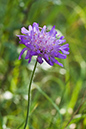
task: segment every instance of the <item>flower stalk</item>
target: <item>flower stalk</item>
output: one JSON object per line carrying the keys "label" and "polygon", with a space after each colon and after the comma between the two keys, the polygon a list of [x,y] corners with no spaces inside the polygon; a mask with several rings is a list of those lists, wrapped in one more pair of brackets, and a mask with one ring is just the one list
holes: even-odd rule
{"label": "flower stalk", "polygon": [[24,129],[26,129],[27,124],[28,122],[29,116],[30,104],[31,99],[30,94],[31,90],[31,86],[33,79],[36,68],[37,64],[37,60],[36,60],[33,71],[32,72],[32,73],[29,84],[28,95],[28,101],[27,112],[26,119],[24,127]]}

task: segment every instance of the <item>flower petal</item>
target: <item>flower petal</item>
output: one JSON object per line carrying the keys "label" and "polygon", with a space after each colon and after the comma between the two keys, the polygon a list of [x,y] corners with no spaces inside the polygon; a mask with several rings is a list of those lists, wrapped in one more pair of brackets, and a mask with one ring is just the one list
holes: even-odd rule
{"label": "flower petal", "polygon": [[68,49],[69,51],[69,44],[66,44],[62,46],[58,49],[61,50],[63,54],[69,54]]}
{"label": "flower petal", "polygon": [[49,60],[49,56],[46,54],[44,54],[44,58],[47,60]]}
{"label": "flower petal", "polygon": [[50,31],[49,34],[53,36],[56,36],[57,32],[55,29],[55,24]]}
{"label": "flower petal", "polygon": [[65,36],[61,36],[60,39],[62,40],[64,37]]}
{"label": "flower petal", "polygon": [[20,51],[19,60],[20,60],[22,55],[27,49],[28,48],[23,48],[21,52]]}
{"label": "flower petal", "polygon": [[63,54],[59,53],[58,53],[56,57],[63,59],[65,59],[67,56]]}
{"label": "flower petal", "polygon": [[59,62],[56,60],[55,59],[55,63],[61,66],[62,68],[63,66],[63,64]]}
{"label": "flower petal", "polygon": [[51,60],[55,63],[63,67],[63,64],[59,62],[53,57],[51,57]]}
{"label": "flower petal", "polygon": [[28,34],[30,32],[24,27],[21,28],[21,33],[26,34]]}
{"label": "flower petal", "polygon": [[64,50],[61,50],[63,54],[69,54],[69,52]]}
{"label": "flower petal", "polygon": [[58,44],[62,44],[67,41],[65,40],[67,39],[62,40],[60,40],[62,39],[58,40]]}
{"label": "flower petal", "polygon": [[33,24],[33,29],[35,33],[36,31],[36,34],[39,30],[39,26],[35,21]]}
{"label": "flower petal", "polygon": [[32,56],[30,56],[29,59],[28,63],[30,63],[32,58]]}
{"label": "flower petal", "polygon": [[49,58],[48,60],[45,58],[44,58],[47,63],[52,66],[54,65],[54,61],[53,63]]}
{"label": "flower petal", "polygon": [[25,59],[29,59],[30,55],[30,51],[27,51],[27,53]]}
{"label": "flower petal", "polygon": [[37,59],[37,60],[41,65],[43,62],[42,57],[38,56]]}
{"label": "flower petal", "polygon": [[42,31],[41,29],[41,33],[47,32],[46,31],[46,26],[43,26]]}
{"label": "flower petal", "polygon": [[30,24],[28,27],[29,31],[32,31],[32,26]]}

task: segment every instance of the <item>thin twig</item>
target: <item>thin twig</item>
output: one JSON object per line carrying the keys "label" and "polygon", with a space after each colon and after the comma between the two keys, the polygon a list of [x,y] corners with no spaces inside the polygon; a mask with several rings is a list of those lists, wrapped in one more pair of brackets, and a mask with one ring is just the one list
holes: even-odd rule
{"label": "thin twig", "polygon": [[66,128],[74,117],[80,109],[86,100],[86,99],[84,100],[86,94],[86,90],[85,92],[82,99],[81,103],[77,109],[73,114],[68,122],[64,128],[65,129],[66,129]]}

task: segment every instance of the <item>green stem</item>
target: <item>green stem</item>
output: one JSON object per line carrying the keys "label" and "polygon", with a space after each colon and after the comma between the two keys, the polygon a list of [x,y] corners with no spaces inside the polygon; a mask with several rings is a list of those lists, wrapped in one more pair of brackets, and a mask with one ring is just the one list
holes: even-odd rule
{"label": "green stem", "polygon": [[28,100],[27,113],[25,124],[24,129],[26,129],[26,128],[28,121],[29,116],[30,104],[30,96],[31,86],[33,78],[36,68],[37,64],[37,59],[36,62],[34,66],[34,68],[32,72],[32,74],[30,80],[28,92]]}

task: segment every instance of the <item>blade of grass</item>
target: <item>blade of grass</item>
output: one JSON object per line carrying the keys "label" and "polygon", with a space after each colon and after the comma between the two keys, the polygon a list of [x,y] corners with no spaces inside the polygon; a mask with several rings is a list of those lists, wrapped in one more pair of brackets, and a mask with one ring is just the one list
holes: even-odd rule
{"label": "blade of grass", "polygon": [[62,117],[62,115],[61,115],[59,107],[55,104],[52,100],[40,87],[35,84],[36,87],[39,92],[52,104],[57,111],[59,115],[61,121],[60,125],[61,123],[60,128],[62,125],[62,120],[63,122]]}
{"label": "blade of grass", "polygon": [[81,89],[82,85],[82,81],[83,80],[79,79],[76,84],[72,94],[72,98],[71,99],[68,107],[70,108],[74,108],[75,105],[78,97],[78,95]]}

